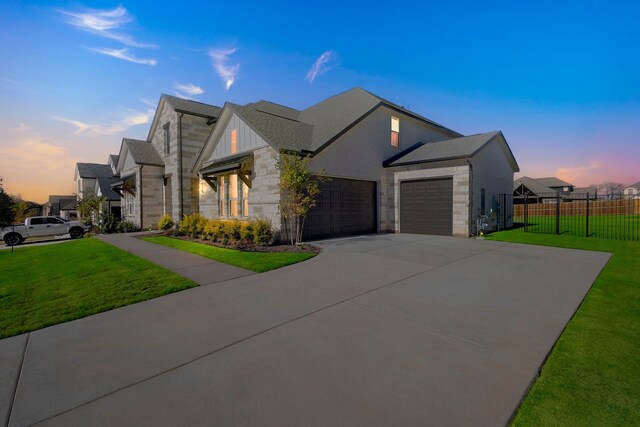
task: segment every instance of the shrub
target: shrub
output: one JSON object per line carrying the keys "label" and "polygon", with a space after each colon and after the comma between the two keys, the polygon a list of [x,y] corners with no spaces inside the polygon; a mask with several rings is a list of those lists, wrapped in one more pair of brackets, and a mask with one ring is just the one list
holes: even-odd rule
{"label": "shrub", "polygon": [[130,221],[122,221],[117,225],[116,230],[118,233],[122,233],[135,232],[140,230],[138,226],[134,223]]}
{"label": "shrub", "polygon": [[193,237],[197,237],[203,233],[205,224],[203,220],[205,220],[199,213],[195,213],[191,215],[185,215],[180,222],[178,227],[181,232],[189,236]]}
{"label": "shrub", "polygon": [[226,229],[226,236],[229,240],[233,241],[237,241],[241,239],[241,235],[242,221],[234,219],[227,221],[225,229]]}
{"label": "shrub", "polygon": [[163,230],[167,230],[171,229],[174,225],[174,221],[172,219],[168,214],[164,214],[160,219],[158,224],[158,228]]}
{"label": "shrub", "polygon": [[242,221],[241,225],[240,234],[240,238],[243,240],[247,242],[253,242],[254,238],[254,221]]}
{"label": "shrub", "polygon": [[117,231],[117,228],[119,224],[119,219],[112,214],[108,209],[103,209],[100,214],[98,221],[100,233],[107,234],[113,233]]}
{"label": "shrub", "polygon": [[253,225],[254,233],[254,240],[253,240],[256,245],[269,245],[273,243],[273,230],[270,222],[265,220],[255,220]]}

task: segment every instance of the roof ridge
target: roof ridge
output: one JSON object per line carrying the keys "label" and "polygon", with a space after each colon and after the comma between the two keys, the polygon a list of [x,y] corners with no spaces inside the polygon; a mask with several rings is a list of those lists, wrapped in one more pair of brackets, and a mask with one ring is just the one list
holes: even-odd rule
{"label": "roof ridge", "polygon": [[185,101],[196,103],[211,107],[220,108],[222,108],[215,105],[206,103],[201,101],[194,100],[173,95],[163,93],[162,92],[161,97],[165,97],[174,98]]}

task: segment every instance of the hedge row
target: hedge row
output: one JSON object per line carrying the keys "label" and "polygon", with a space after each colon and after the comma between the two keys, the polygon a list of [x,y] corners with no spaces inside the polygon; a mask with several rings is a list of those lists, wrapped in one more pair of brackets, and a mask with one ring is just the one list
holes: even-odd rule
{"label": "hedge row", "polygon": [[232,220],[210,219],[204,217],[197,213],[185,216],[178,225],[179,232],[192,237],[226,244],[249,243],[262,246],[272,244],[274,235],[272,227],[270,222],[263,220]]}

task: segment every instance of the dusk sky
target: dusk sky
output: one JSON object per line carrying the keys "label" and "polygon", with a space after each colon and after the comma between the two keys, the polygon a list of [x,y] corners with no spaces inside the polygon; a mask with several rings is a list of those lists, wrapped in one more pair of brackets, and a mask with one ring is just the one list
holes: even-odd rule
{"label": "dusk sky", "polygon": [[533,177],[556,176],[581,187],[610,180],[630,184],[640,180],[640,2],[588,1],[521,2],[477,1],[463,2],[293,2],[105,2],[5,1],[0,4],[0,131],[0,174],[9,193],[42,203],[51,194],[72,194],[75,162],[106,162],[108,154],[117,154],[123,137],[145,139],[161,92],[220,106],[226,101],[242,104],[263,99],[301,109],[357,85],[466,135],[502,129],[524,175]]}

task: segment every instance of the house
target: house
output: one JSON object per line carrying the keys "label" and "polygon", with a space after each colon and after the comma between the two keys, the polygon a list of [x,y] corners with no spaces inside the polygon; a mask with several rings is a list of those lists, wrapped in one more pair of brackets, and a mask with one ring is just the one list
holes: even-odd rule
{"label": "house", "polygon": [[533,178],[525,176],[516,179],[513,183],[513,195],[515,199],[514,203],[524,203],[525,197],[528,203],[540,203],[554,200],[558,197],[561,197],[563,201],[580,200],[584,200],[588,197],[591,200],[597,200],[597,191],[596,187],[575,187],[574,185],[555,177]]}
{"label": "house", "polygon": [[285,236],[279,212],[279,171],[274,167],[280,153],[287,153],[312,156],[311,169],[317,172],[324,169],[330,179],[322,184],[317,204],[309,213],[303,233],[304,239],[310,239],[379,232],[402,232],[466,236],[476,233],[476,222],[480,215],[488,215],[493,226],[500,207],[500,195],[512,193],[513,174],[520,169],[501,131],[466,136],[360,88],[354,88],[302,110],[264,101],[241,105],[225,103],[191,171],[200,177],[199,210],[204,216],[224,218],[266,218]]}
{"label": "house", "polygon": [[69,220],[73,220],[78,218],[77,207],[77,200],[76,195],[50,195],[47,202],[43,206],[43,215],[50,216],[57,216]]}
{"label": "house", "polygon": [[624,189],[624,197],[628,199],[640,199],[640,181],[637,182],[629,186]]}
{"label": "house", "polygon": [[94,195],[102,198],[102,204],[101,209],[107,209],[114,215],[120,218],[120,195],[111,188],[111,184],[117,180],[117,169],[118,155],[110,155],[106,164],[88,163],[77,163],[74,177],[76,184],[77,197],[79,201],[90,195]]}
{"label": "house", "polygon": [[178,221],[185,215],[198,212],[199,194],[198,175],[191,170],[221,111],[218,107],[163,94],[160,99],[146,140],[123,138],[118,158],[116,170],[120,178],[110,186],[121,195],[122,218],[131,221],[143,228],[155,227],[163,213]]}

